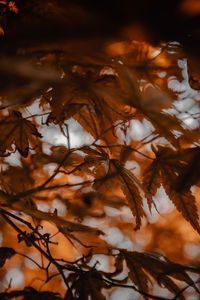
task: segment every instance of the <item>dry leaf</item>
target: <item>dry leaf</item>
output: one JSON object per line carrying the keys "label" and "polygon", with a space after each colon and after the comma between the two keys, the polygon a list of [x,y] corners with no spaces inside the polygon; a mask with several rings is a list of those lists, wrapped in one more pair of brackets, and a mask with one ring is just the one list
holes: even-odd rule
{"label": "dry leaf", "polygon": [[34,136],[41,138],[42,136],[38,131],[35,125],[30,121],[23,118],[22,117],[21,113],[17,111],[13,111],[11,115],[6,118],[1,120],[0,123],[0,156],[4,156],[8,155],[8,150],[12,151],[12,145],[14,144],[22,156],[26,157],[28,156],[29,148],[29,136],[33,135]]}

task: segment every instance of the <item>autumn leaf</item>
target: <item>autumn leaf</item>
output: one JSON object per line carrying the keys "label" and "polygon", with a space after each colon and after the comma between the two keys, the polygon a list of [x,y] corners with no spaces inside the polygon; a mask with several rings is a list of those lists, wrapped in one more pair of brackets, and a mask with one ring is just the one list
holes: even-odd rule
{"label": "autumn leaf", "polygon": [[95,270],[91,270],[91,271],[76,273],[78,274],[70,274],[68,277],[68,281],[72,283],[71,288],[71,289],[74,293],[74,297],[72,299],[70,291],[67,293],[66,300],[74,300],[78,299],[87,300],[89,299],[94,300],[106,300],[106,297],[102,294],[101,289],[110,287],[109,286],[105,281],[104,283],[101,273]]}
{"label": "autumn leaf", "polygon": [[183,217],[189,222],[196,231],[200,234],[199,217],[197,208],[196,204],[196,200],[191,191],[190,190],[181,193],[177,192],[173,189],[165,182],[164,187],[171,200],[174,204],[178,211],[182,213]]}
{"label": "autumn leaf", "polygon": [[36,167],[34,168],[38,168],[41,166],[47,165],[50,163],[62,164],[62,166],[65,170],[67,172],[79,166],[83,161],[83,156],[72,149],[68,149],[64,146],[52,146],[51,149],[51,153],[49,154],[44,153],[41,151],[37,151],[36,153],[32,154],[31,158],[32,164]]}
{"label": "autumn leaf", "polygon": [[[95,180],[99,179],[104,177],[107,171],[107,170],[109,163],[109,157],[107,152],[103,149],[100,147],[93,147],[85,146],[80,149],[86,156],[84,157],[84,161],[85,163],[83,167],[84,170],[88,172],[87,173],[92,175],[95,176]],[[89,169],[93,166],[93,170]]]}
{"label": "autumn leaf", "polygon": [[[137,262],[136,260],[132,259],[132,257],[129,253],[121,251],[120,256],[119,254],[115,262],[116,272],[113,274],[120,273],[121,273],[123,269],[123,263],[124,259],[125,259],[129,272],[128,274],[132,282],[142,291],[148,293],[148,283],[150,280],[148,276],[145,272]],[[144,297],[145,299],[149,299],[145,296]]]}
{"label": "autumn leaf", "polygon": [[11,166],[4,171],[1,172],[0,175],[1,188],[8,193],[15,194],[22,192],[24,192],[27,188],[31,188],[34,184],[34,180],[31,175],[32,175],[32,169],[30,164],[25,161],[24,161],[22,165],[22,167],[16,166],[17,167]]}
{"label": "autumn leaf", "polygon": [[144,215],[145,217],[145,214],[142,205],[143,207],[143,200],[140,194],[138,187],[142,188],[142,184],[140,184],[139,180],[128,170],[121,165],[120,161],[113,159],[111,159],[109,163],[109,168],[107,174],[103,177],[95,181],[94,188],[99,189],[103,187],[104,189],[108,189],[111,187],[118,186],[118,182],[120,185],[132,212],[133,215],[136,219],[136,225],[135,230],[139,229],[141,225],[141,220]]}
{"label": "autumn leaf", "polygon": [[[193,286],[199,292],[190,276],[185,272],[188,271],[198,273],[200,272],[199,268],[195,268],[174,263],[169,260],[164,256],[160,254],[156,253],[141,252],[141,253],[134,251],[132,252],[124,250],[120,250],[120,253],[116,262],[116,269],[120,266],[119,262],[125,260],[129,271],[129,275],[134,284],[138,286],[139,289],[145,292],[148,292],[148,283],[151,283],[151,277],[153,277],[160,286],[164,285],[169,291],[177,295],[181,290],[178,286],[173,279],[185,282],[189,285]],[[181,293],[179,296],[180,299],[184,300],[185,298]],[[149,299],[146,296],[145,299]]]}
{"label": "autumn leaf", "polygon": [[172,107],[173,100],[165,93],[156,87],[147,85],[147,87],[140,91],[136,78],[134,71],[127,65],[123,63],[116,63],[116,69],[118,73],[119,86],[118,88],[119,90],[107,92],[110,94],[110,98],[114,97],[113,98],[120,103],[127,104],[136,108],[138,114],[141,114],[151,122],[155,129],[155,134],[159,134],[159,136],[164,137],[176,148],[179,148],[179,139],[175,136],[174,132],[175,130],[183,134],[184,138],[191,141],[193,138],[191,130],[184,129],[181,125],[181,121],[175,116],[169,114],[163,111],[163,107],[165,109]]}
{"label": "autumn leaf", "polygon": [[141,220],[144,215],[145,217],[145,214],[143,208],[143,201],[138,188],[131,173],[127,169],[123,168],[117,160],[111,160],[111,163],[116,169],[117,176],[120,181],[122,189],[123,192],[128,202],[134,217],[136,218],[136,226],[134,230],[138,230],[141,226]]}
{"label": "autumn leaf", "polygon": [[144,172],[143,177],[143,183],[152,195],[154,195],[159,187],[163,185],[167,194],[178,210],[183,216],[192,226],[196,231],[200,233],[199,219],[195,198],[189,190],[180,192],[182,191],[177,190],[176,184],[178,179],[178,175],[181,173],[185,166],[184,162],[182,161],[179,152],[175,151],[168,147],[158,146],[158,150],[152,145],[152,149],[156,156],[154,160],[147,168]]}
{"label": "autumn leaf", "polygon": [[35,208],[33,209],[29,208],[24,202],[20,201],[17,201],[11,204],[11,205],[13,209],[23,212],[37,219],[44,220],[54,223],[57,227],[61,228],[66,230],[66,227],[69,232],[83,232],[96,235],[104,234],[101,230],[84,225],[79,223],[75,223],[68,221],[61,217],[59,217],[54,213],[49,213],[41,211]]}
{"label": "autumn leaf", "polygon": [[193,141],[193,136],[192,131],[188,129],[184,129],[181,124],[181,120],[180,120],[174,115],[170,115],[167,111],[163,111],[163,109],[167,109],[171,107],[173,102],[171,98],[165,93],[157,88],[153,87],[146,87],[141,95],[140,108],[139,110],[143,113],[145,118],[146,118],[151,122],[155,129],[154,133],[162,137],[166,138],[175,148],[179,149],[180,147],[179,143],[179,139],[174,132],[176,131],[183,135],[186,140]]}
{"label": "autumn leaf", "polygon": [[200,148],[198,147],[194,147],[192,148],[188,148],[183,150],[180,155],[180,160],[184,162],[184,166],[180,171],[177,177],[177,179],[175,185],[175,191],[180,192],[189,190],[191,186],[196,184],[198,185],[200,181],[200,176],[199,172],[200,166]]}
{"label": "autumn leaf", "polygon": [[113,122],[121,119],[125,120],[127,116],[123,111],[121,107],[115,108],[112,104],[105,99],[100,91],[105,88],[105,84],[102,84],[100,75],[94,78],[90,75],[67,71],[68,76],[67,81],[65,78],[50,92],[48,96],[52,111],[48,117],[46,123],[48,124],[52,122],[62,124],[66,120],[72,117],[90,134],[96,139],[103,136],[110,127],[112,130]]}
{"label": "autumn leaf", "polygon": [[26,157],[28,156],[29,148],[29,139],[32,135],[41,138],[42,136],[38,131],[35,125],[30,121],[23,118],[22,117],[21,113],[17,111],[13,111],[8,117],[0,121],[0,156],[5,156],[9,155],[7,151],[8,150],[12,150],[12,145],[14,144],[22,156]]}
{"label": "autumn leaf", "polygon": [[0,267],[3,267],[4,263],[5,265],[6,260],[10,258],[17,253],[15,251],[13,248],[4,247],[0,247]]}

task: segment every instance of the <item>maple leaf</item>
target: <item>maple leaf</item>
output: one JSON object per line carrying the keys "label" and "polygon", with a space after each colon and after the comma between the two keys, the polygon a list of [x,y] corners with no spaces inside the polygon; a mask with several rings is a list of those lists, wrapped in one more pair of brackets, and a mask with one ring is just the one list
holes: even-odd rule
{"label": "maple leaf", "polygon": [[163,109],[170,108],[173,102],[171,98],[166,94],[160,90],[154,87],[148,87],[148,84],[141,95],[140,106],[139,111],[141,111],[144,115],[153,125],[155,129],[155,134],[159,134],[160,136],[166,138],[176,149],[180,148],[179,143],[179,138],[175,137],[174,130],[182,134],[187,141],[192,141],[193,139],[192,131],[188,129],[184,129],[181,125],[181,121],[175,116],[163,111]]}
{"label": "maple leaf", "polygon": [[77,167],[78,170],[78,166],[83,162],[83,155],[79,154],[71,149],[70,151],[64,146],[52,146],[51,149],[51,154],[47,154],[42,152],[43,151],[38,151],[31,156],[31,160],[35,167],[38,168],[42,166],[50,163],[54,163],[61,164],[64,169],[68,172],[76,167]]}
{"label": "maple leaf", "polygon": [[44,220],[54,223],[58,228],[62,228],[64,230],[68,230],[69,234],[71,232],[83,232],[96,235],[104,234],[101,230],[84,225],[83,224],[75,223],[68,221],[61,217],[59,217],[54,213],[49,213],[41,211],[36,208],[32,209],[26,205],[27,204],[21,201],[17,201],[11,204],[12,208],[12,209],[20,211],[25,213],[37,219]]}
{"label": "maple leaf", "polygon": [[[108,153],[107,153],[100,147],[93,148],[91,147],[85,146],[80,149],[84,154],[85,152],[86,156],[84,158],[85,163],[84,168],[90,174],[94,176],[96,180],[105,176],[109,163],[109,158]],[[88,168],[93,167],[95,168],[92,170]]]}
{"label": "maple leaf", "polygon": [[6,260],[10,258],[17,253],[15,251],[13,248],[4,247],[0,247],[0,267],[1,267],[5,264]]}
{"label": "maple leaf", "polygon": [[[141,267],[137,262],[136,260],[132,259],[132,257],[129,253],[125,252],[125,256],[121,250],[120,255],[118,255],[115,262],[116,272],[114,272],[114,275],[121,273],[123,270],[123,263],[124,259],[125,259],[129,272],[128,274],[132,282],[142,291],[147,293],[148,291],[148,283],[149,279],[147,275]],[[144,297],[145,299],[149,299],[145,296]]]}
{"label": "maple leaf", "polygon": [[22,117],[21,113],[17,111],[13,111],[11,115],[6,118],[0,121],[0,132],[1,130],[0,139],[0,156],[6,156],[8,155],[7,150],[12,150],[12,146],[14,143],[17,149],[23,157],[27,157],[28,156],[29,148],[29,141],[28,141],[31,135],[42,138],[42,136],[38,131],[35,125],[30,121],[23,118]]}
{"label": "maple leaf", "polygon": [[149,202],[150,207],[152,203],[152,198],[136,177],[127,169],[123,167],[119,160],[113,159],[109,160],[109,168],[106,176],[96,180],[94,186],[97,190],[103,186],[104,189],[109,189],[109,187],[117,186],[119,182],[123,192],[127,200],[133,215],[136,219],[136,226],[134,230],[138,230],[141,226],[141,219],[145,215],[143,207],[143,201],[139,191],[138,187],[148,194]]}
{"label": "maple leaf", "polygon": [[48,96],[49,99],[53,98],[49,102],[52,108],[52,111],[47,119],[47,125],[49,122],[53,122],[61,124],[66,120],[72,117],[89,133],[95,138],[98,138],[104,134],[108,128],[112,127],[115,121],[121,119],[125,120],[126,116],[119,108],[115,109],[114,105],[110,105],[110,103],[105,100],[98,87],[100,83],[101,90],[105,86],[96,79],[95,81],[91,76],[86,76],[85,74],[81,74],[67,71],[67,76],[68,74],[67,80],[63,79],[60,84],[53,89]]}
{"label": "maple leaf", "polygon": [[111,160],[111,164],[116,168],[116,171],[118,175],[118,179],[119,179],[121,184],[122,190],[128,202],[134,217],[136,218],[136,226],[134,230],[138,230],[141,226],[141,220],[144,215],[145,217],[145,214],[143,208],[143,201],[138,188],[136,184],[132,173],[126,169],[122,167],[118,160]]}
{"label": "maple leaf", "polygon": [[181,158],[179,152],[175,151],[168,147],[158,146],[158,150],[152,145],[152,149],[156,156],[155,160],[150,164],[144,172],[143,177],[143,183],[147,188],[152,195],[154,195],[159,187],[163,185],[167,194],[178,210],[183,216],[192,226],[196,231],[200,233],[200,227],[198,221],[199,217],[198,216],[196,203],[195,198],[189,190],[185,191],[178,191],[176,185],[178,176],[185,165]]}
{"label": "maple leaf", "polygon": [[1,188],[8,193],[13,194],[14,194],[25,191],[28,187],[29,188],[33,187],[34,183],[34,181],[31,175],[32,175],[32,169],[30,164],[24,161],[22,167],[15,166],[9,166],[6,170],[1,172],[0,175]]}
{"label": "maple leaf", "polygon": [[[122,261],[125,260],[129,271],[129,276],[133,283],[139,287],[139,289],[145,292],[148,292],[148,283],[151,283],[150,276],[153,277],[160,286],[164,285],[169,291],[177,295],[181,290],[175,282],[171,278],[182,281],[188,284],[193,286],[199,292],[190,276],[185,272],[188,271],[194,272],[199,274],[200,272],[199,268],[195,268],[174,263],[169,260],[164,256],[160,254],[156,253],[141,252],[141,253],[134,251],[132,252],[124,250],[120,250],[120,253],[116,261],[116,268],[122,271]],[[180,299],[184,300],[185,298],[181,293],[179,296]],[[149,299],[146,296],[145,299]]]}
{"label": "maple leaf", "polygon": [[152,86],[150,87],[148,86],[141,91],[140,90],[136,78],[134,71],[130,69],[126,64],[116,63],[115,66],[118,74],[119,86],[113,91],[108,90],[107,93],[109,95],[109,99],[115,99],[116,102],[127,104],[135,108],[136,108],[138,114],[141,114],[151,122],[155,128],[155,133],[160,135],[161,137],[165,137],[175,148],[179,148],[179,140],[173,132],[175,130],[182,133],[185,137],[187,139],[191,141],[193,138],[190,130],[184,129],[181,125],[181,121],[174,116],[168,114],[161,110],[164,108],[168,108],[172,105],[173,101],[170,97],[159,89]]}
{"label": "maple leaf", "polygon": [[91,270],[91,271],[80,272],[75,274],[70,274],[68,278],[68,281],[72,283],[71,288],[72,291],[74,295],[72,298],[71,293],[68,292],[65,298],[67,300],[76,300],[74,299],[81,300],[90,300],[88,299],[95,300],[106,300],[106,297],[101,293],[101,289],[105,288],[109,288],[109,285],[105,282],[103,280],[101,273],[95,270]]}
{"label": "maple leaf", "polygon": [[200,178],[199,170],[200,168],[200,149],[199,147],[196,147],[192,148],[185,149],[181,152],[180,156],[180,160],[184,162],[184,166],[179,172],[175,185],[175,190],[178,192],[186,191],[189,190],[192,185],[199,184]]}

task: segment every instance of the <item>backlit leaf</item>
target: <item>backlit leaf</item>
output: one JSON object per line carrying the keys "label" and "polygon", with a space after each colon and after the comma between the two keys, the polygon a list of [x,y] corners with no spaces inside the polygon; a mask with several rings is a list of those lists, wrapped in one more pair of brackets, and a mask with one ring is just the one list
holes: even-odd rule
{"label": "backlit leaf", "polygon": [[17,111],[12,111],[14,112],[7,117],[7,118],[0,120],[0,156],[6,156],[8,150],[12,150],[12,145],[14,144],[22,156],[26,157],[28,156],[29,148],[29,137],[33,135],[33,136],[40,137],[41,139],[42,136],[38,131],[35,125],[30,121],[23,118],[22,119],[21,113]]}
{"label": "backlit leaf", "polygon": [[[174,280],[174,279],[182,281],[190,285],[194,285],[195,290],[196,288],[194,282],[191,278],[186,272],[189,271],[193,272],[198,273],[200,272],[199,268],[194,268],[187,266],[182,265],[172,262],[165,257],[160,254],[156,253],[141,252],[141,253],[135,251],[131,252],[124,250],[120,250],[119,258],[126,260],[127,266],[129,270],[129,275],[134,284],[135,284],[143,291],[148,292],[148,283],[151,283],[151,277],[153,277],[160,286],[164,286],[171,292],[176,295],[181,291],[181,290]],[[185,298],[181,293],[179,296],[180,299],[184,300]]]}
{"label": "backlit leaf", "polygon": [[154,195],[161,184],[163,185],[167,194],[178,210],[183,216],[192,226],[196,231],[200,233],[200,228],[198,220],[199,220],[195,198],[190,191],[181,191],[177,189],[176,185],[178,177],[185,165],[181,159],[181,155],[177,152],[168,147],[163,147],[159,146],[157,151],[153,146],[153,150],[156,156],[155,160],[150,164],[144,172],[143,177],[143,182],[151,194]]}

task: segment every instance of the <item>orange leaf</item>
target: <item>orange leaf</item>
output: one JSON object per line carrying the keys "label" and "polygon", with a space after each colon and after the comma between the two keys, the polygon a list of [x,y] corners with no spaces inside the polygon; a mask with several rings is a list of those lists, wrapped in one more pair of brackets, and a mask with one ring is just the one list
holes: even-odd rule
{"label": "orange leaf", "polygon": [[178,191],[176,186],[179,175],[182,171],[185,166],[185,162],[181,160],[181,155],[179,152],[175,151],[168,147],[164,147],[158,146],[158,150],[156,150],[153,145],[152,148],[156,156],[156,158],[147,168],[144,172],[143,177],[143,182],[151,194],[154,195],[162,183],[166,192],[171,200],[175,205],[179,212],[181,212],[183,216],[192,226],[200,234],[200,227],[198,221],[199,217],[198,216],[196,203],[194,197],[190,191]]}
{"label": "orange leaf", "polygon": [[35,125],[30,121],[23,118],[22,119],[21,113],[17,111],[13,111],[13,113],[8,117],[7,118],[0,121],[0,156],[5,156],[9,155],[6,151],[8,150],[12,150],[12,146],[14,143],[16,147],[22,156],[26,157],[28,156],[29,148],[29,142],[28,140],[30,135],[33,135],[41,138],[42,136],[38,131]]}
{"label": "orange leaf", "polygon": [[136,218],[136,225],[135,230],[138,230],[141,226],[141,220],[144,215],[145,217],[145,214],[142,205],[143,207],[143,202],[138,188],[136,184],[132,173],[128,170],[121,166],[120,162],[116,160],[112,159],[111,163],[116,169],[117,177],[120,181],[122,189],[123,192],[130,206],[131,210],[133,214]]}

